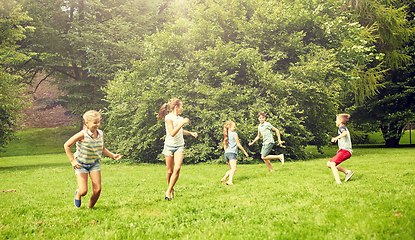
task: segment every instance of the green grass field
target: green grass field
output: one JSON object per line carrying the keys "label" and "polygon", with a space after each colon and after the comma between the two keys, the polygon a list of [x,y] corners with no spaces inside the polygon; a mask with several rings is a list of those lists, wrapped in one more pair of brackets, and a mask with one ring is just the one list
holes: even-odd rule
{"label": "green grass field", "polygon": [[37,155],[42,154],[47,154],[60,153],[64,152],[63,148],[63,144],[74,134],[79,131],[79,126],[68,126],[66,127],[51,128],[39,129],[35,129],[21,130],[16,132],[16,138],[2,151],[0,151],[0,157],[17,156]]}
{"label": "green grass field", "polygon": [[0,193],[0,235],[3,239],[154,239],[414,239],[415,234],[414,186],[415,172],[415,148],[386,149],[380,148],[356,148],[351,158],[341,165],[356,172],[350,181],[339,185],[335,184],[331,171],[324,165],[336,151],[335,147],[327,147],[321,157],[306,161],[288,162],[282,167],[279,162],[273,162],[275,172],[268,172],[265,164],[239,164],[234,180],[234,186],[225,186],[220,180],[228,168],[225,164],[203,164],[183,166],[179,180],[175,187],[175,198],[171,201],[164,200],[164,193],[167,187],[165,165],[117,163],[105,158],[102,165],[102,194],[94,209],[85,208],[91,196],[90,192],[82,200],[82,206],[78,209],[73,206],[74,192],[77,186],[73,169],[64,153],[5,157],[0,158],[0,190],[16,190]]}

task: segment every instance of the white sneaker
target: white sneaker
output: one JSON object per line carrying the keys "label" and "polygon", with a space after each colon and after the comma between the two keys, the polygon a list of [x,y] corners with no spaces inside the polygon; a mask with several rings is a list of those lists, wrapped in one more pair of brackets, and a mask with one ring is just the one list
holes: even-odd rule
{"label": "white sneaker", "polygon": [[284,164],[284,154],[280,154],[282,155],[282,158],[280,159],[283,166]]}
{"label": "white sneaker", "polygon": [[353,176],[354,172],[350,170],[347,170],[345,176],[345,183],[347,181]]}

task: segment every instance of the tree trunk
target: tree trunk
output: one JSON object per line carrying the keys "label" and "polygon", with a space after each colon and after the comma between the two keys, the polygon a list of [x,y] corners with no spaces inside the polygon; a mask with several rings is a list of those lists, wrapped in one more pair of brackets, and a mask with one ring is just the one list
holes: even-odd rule
{"label": "tree trunk", "polygon": [[391,148],[398,147],[399,147],[399,143],[401,138],[403,134],[404,126],[398,122],[393,123],[395,124],[390,124],[381,126],[381,130],[385,141],[385,147]]}
{"label": "tree trunk", "polygon": [[388,138],[390,139],[385,139],[385,146],[389,148],[392,148],[399,147],[399,144],[400,138]]}

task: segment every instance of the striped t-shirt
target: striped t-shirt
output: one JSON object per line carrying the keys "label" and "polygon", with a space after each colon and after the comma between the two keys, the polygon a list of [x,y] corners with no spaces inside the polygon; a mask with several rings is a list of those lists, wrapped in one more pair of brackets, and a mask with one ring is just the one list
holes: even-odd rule
{"label": "striped t-shirt", "polygon": [[74,154],[75,159],[83,163],[90,164],[95,162],[96,161],[100,161],[103,149],[103,134],[102,130],[97,130],[98,134],[98,135],[97,139],[95,139],[93,134],[91,131],[87,130],[82,130],[82,131],[84,135],[84,139],[85,140],[76,142],[76,151]]}
{"label": "striped t-shirt", "polygon": [[269,144],[271,143],[275,143],[273,138],[272,131],[273,126],[268,122],[263,121],[265,122],[263,124],[258,124],[258,131],[261,135],[263,139],[263,145]]}

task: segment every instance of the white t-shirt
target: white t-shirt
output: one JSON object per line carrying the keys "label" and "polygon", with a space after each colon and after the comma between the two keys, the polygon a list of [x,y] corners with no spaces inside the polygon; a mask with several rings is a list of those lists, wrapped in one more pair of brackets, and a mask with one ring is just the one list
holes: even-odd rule
{"label": "white t-shirt", "polygon": [[166,132],[165,145],[170,146],[180,146],[184,145],[183,130],[183,128],[180,128],[180,129],[174,137],[171,136],[168,130],[167,124],[166,120],[171,120],[173,124],[173,129],[177,127],[183,121],[183,117],[177,116],[171,113],[169,113],[169,114],[165,116],[165,124]]}
{"label": "white t-shirt", "polygon": [[347,131],[347,135],[345,137],[338,139],[338,143],[339,149],[344,149],[348,151],[352,154],[353,153],[351,139],[350,133],[346,127],[344,126],[340,126],[338,130],[338,135],[340,135],[345,131]]}

